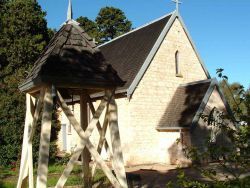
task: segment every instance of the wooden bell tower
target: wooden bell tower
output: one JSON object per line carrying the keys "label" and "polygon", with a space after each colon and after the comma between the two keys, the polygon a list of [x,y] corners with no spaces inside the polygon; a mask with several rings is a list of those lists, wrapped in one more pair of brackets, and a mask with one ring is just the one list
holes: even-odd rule
{"label": "wooden bell tower", "polygon": [[[67,165],[57,183],[55,187],[60,188],[64,186],[77,160],[82,156],[82,165],[83,169],[85,186],[90,186],[92,177],[95,171],[96,166],[100,167],[108,178],[114,187],[119,187],[126,188],[127,184],[118,125],[117,107],[114,94],[116,88],[124,85],[124,83],[119,77],[111,66],[107,64],[101,52],[96,46],[93,41],[75,21],[69,19],[55,35],[47,47],[36,62],[27,78],[19,87],[21,91],[26,93],[26,115],[19,177],[17,187],[19,188],[23,186],[27,180],[30,188],[34,187],[43,188],[47,187],[48,166],[51,129],[52,112],[54,104],[58,104],[65,114],[80,138],[80,140]],[[37,174],[37,180],[35,181],[33,175],[33,165],[32,142],[40,115],[42,120],[41,125],[41,130],[39,154]],[[66,97],[69,92],[79,96],[81,112],[79,123],[65,101]],[[112,163],[114,174],[101,157],[100,153],[103,146],[108,147],[112,154]],[[103,97],[96,111],[91,101],[90,94],[102,92]],[[97,148],[92,144],[89,138],[96,127],[100,136],[99,142]],[[105,138],[106,131],[109,125],[112,146],[109,146]],[[89,106],[93,115],[89,125],[87,120],[87,103]],[[101,125],[99,119],[106,108],[104,124]],[[89,164],[92,156],[94,164],[91,172]]]}

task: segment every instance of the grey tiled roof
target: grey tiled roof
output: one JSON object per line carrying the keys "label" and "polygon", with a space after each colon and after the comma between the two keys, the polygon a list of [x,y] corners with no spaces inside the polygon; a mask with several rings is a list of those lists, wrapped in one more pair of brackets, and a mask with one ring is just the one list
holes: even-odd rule
{"label": "grey tiled roof", "polygon": [[195,116],[206,94],[211,83],[211,80],[206,80],[206,81],[194,84],[187,85],[178,87],[173,96],[170,103],[167,107],[164,114],[161,119],[159,124],[164,126],[157,128],[178,127],[190,127]]}
{"label": "grey tiled roof", "polygon": [[124,83],[116,73],[112,66],[107,64],[101,52],[92,41],[92,39],[78,26],[74,24],[65,24],[55,35],[40,57],[35,63],[30,73],[23,84],[21,84],[20,89],[24,91],[28,88],[24,85],[31,85],[33,87],[42,83],[51,83],[59,87],[71,87],[75,88],[88,87],[99,88],[117,86],[122,86]]}
{"label": "grey tiled roof", "polygon": [[134,79],[142,66],[153,47],[157,40],[159,36],[168,22],[171,16],[171,14],[156,21],[136,30],[126,34],[110,42],[99,47],[108,63],[110,63],[118,73],[118,75],[127,83],[120,89],[128,89]]}

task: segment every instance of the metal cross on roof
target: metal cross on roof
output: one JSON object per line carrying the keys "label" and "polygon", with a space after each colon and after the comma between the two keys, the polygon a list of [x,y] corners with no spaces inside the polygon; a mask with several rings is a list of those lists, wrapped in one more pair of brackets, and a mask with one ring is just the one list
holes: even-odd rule
{"label": "metal cross on roof", "polygon": [[183,3],[178,0],[172,0],[175,4],[176,2],[176,11],[179,12],[179,4]]}

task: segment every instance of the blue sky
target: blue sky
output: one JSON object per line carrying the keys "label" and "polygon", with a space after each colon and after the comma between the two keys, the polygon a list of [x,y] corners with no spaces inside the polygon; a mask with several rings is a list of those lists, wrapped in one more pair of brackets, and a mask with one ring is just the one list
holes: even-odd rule
{"label": "blue sky", "polygon": [[[239,82],[246,87],[250,87],[250,4],[250,0],[182,0],[182,4],[180,6],[180,12],[189,31],[195,43],[199,53],[206,65],[212,77],[216,76],[215,72],[217,68],[225,68],[225,74],[229,76],[229,82]],[[81,16],[86,16],[93,20],[94,20],[100,9],[105,6],[113,6],[122,9],[128,18],[133,23],[133,27],[137,27],[151,21],[168,13],[175,9],[175,4],[169,0],[72,0],[73,8],[74,18]],[[65,20],[66,16],[68,0],[37,0],[47,14],[47,19],[49,27],[58,29]]]}

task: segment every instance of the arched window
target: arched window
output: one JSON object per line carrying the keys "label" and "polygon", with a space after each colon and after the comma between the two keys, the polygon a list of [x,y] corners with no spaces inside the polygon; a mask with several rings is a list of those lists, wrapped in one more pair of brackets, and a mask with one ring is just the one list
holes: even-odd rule
{"label": "arched window", "polygon": [[182,77],[181,71],[180,68],[180,54],[178,50],[177,50],[175,54],[175,66],[176,76],[178,77]]}
{"label": "arched window", "polygon": [[180,74],[179,60],[179,51],[177,50],[175,54],[175,63],[176,75]]}

